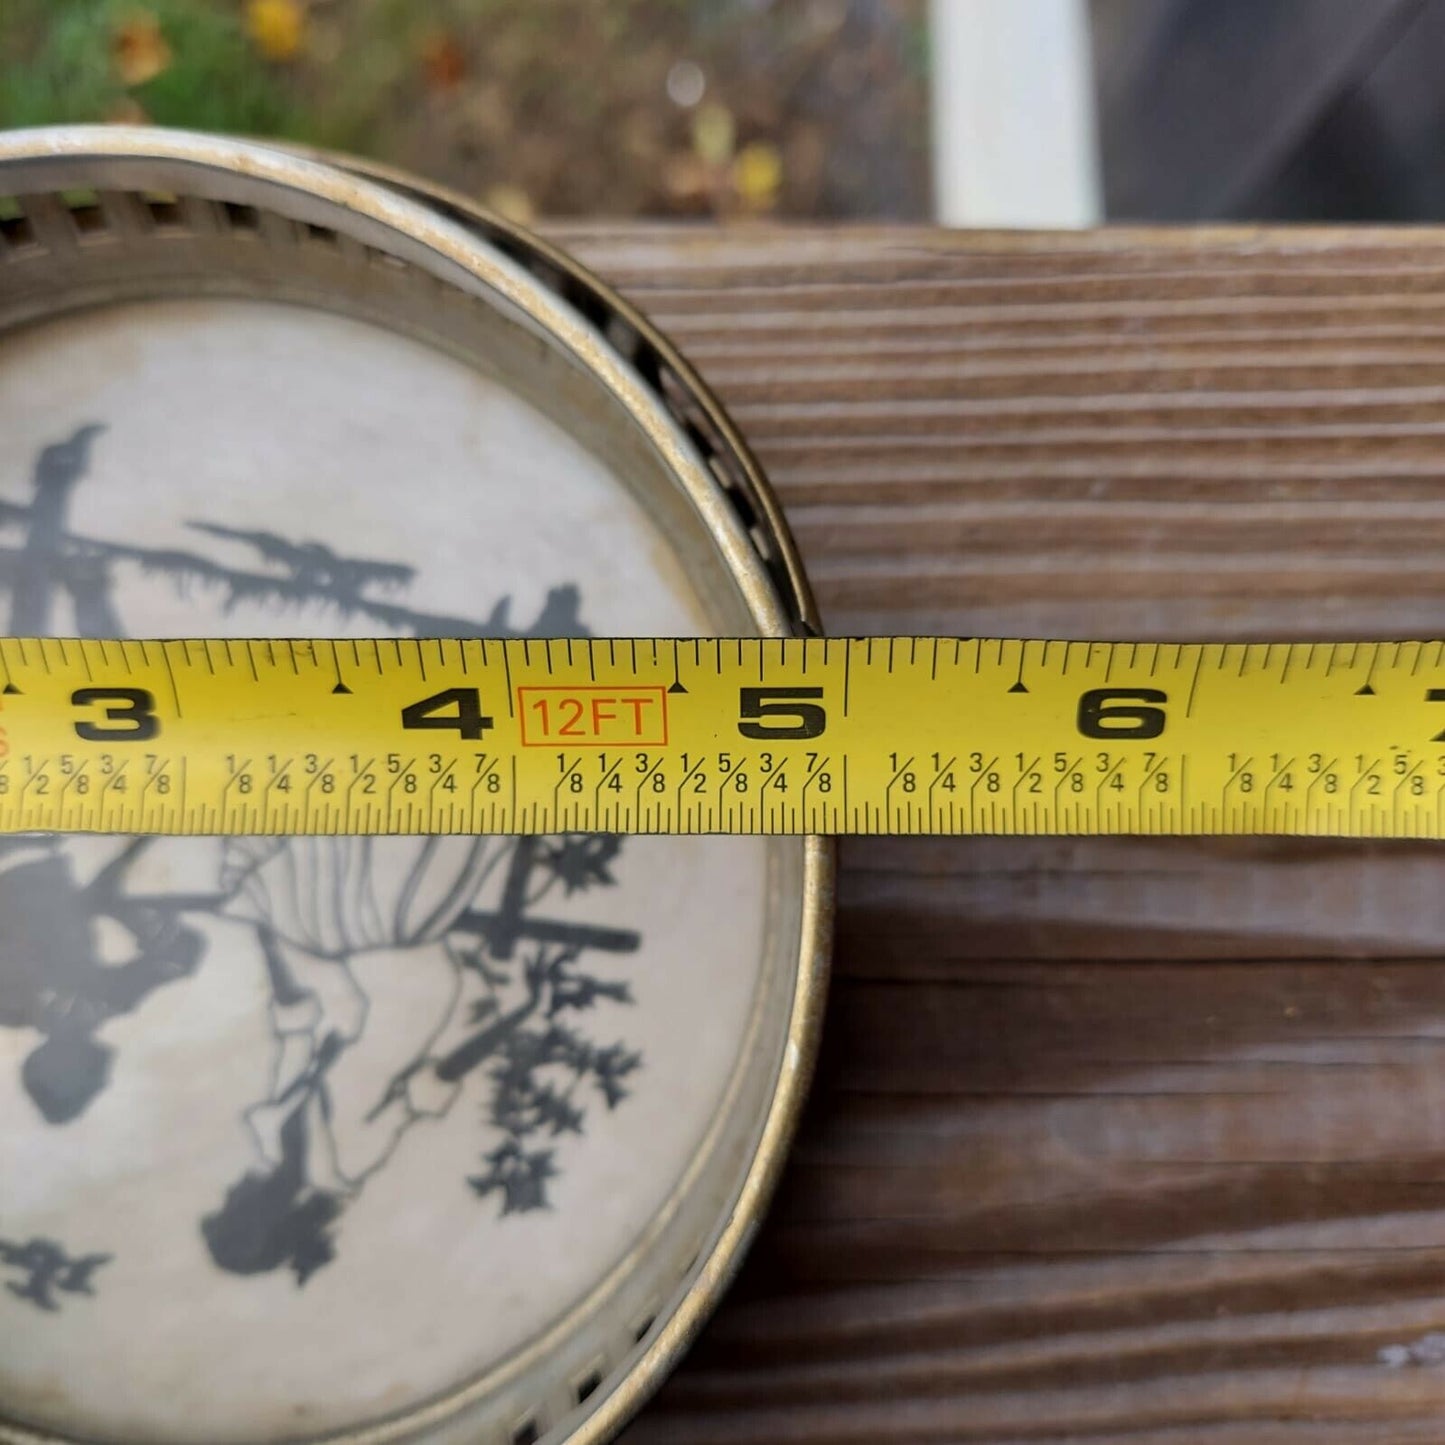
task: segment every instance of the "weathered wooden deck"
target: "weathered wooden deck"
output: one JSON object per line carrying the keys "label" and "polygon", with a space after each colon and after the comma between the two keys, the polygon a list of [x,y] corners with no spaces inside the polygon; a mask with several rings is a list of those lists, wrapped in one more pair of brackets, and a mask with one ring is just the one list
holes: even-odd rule
{"label": "weathered wooden deck", "polygon": [[[634,1444],[1131,1441],[1131,1445],[1426,1441],[1445,1439],[1445,851],[1418,845],[1019,840],[852,841],[844,845],[836,976],[821,1073],[786,1182],[742,1277],[700,1344],[627,1437]],[[636,300],[682,345],[742,423],[783,497],[832,630],[1191,639],[1445,636],[1445,231],[1193,231],[1046,237],[950,235],[926,230],[693,232],[587,228],[558,237]]]}

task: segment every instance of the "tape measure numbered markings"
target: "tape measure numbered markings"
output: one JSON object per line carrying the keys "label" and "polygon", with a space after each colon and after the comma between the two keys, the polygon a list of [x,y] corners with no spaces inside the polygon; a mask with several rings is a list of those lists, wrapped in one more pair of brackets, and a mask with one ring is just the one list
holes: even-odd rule
{"label": "tape measure numbered markings", "polygon": [[851,639],[560,639],[549,641],[4,641],[0,829],[205,834],[667,832],[680,833],[1299,834],[1434,837],[1445,831],[1445,643],[1302,644],[1086,643],[904,637]]}

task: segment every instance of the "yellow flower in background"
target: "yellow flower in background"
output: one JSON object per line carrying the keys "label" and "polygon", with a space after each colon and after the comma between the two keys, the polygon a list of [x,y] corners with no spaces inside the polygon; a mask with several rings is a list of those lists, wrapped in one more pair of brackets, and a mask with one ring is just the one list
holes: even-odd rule
{"label": "yellow flower in background", "polygon": [[246,27],[251,40],[266,58],[275,61],[288,61],[295,57],[302,47],[305,31],[305,12],[298,0],[248,0],[246,8]]}
{"label": "yellow flower in background", "polygon": [[525,190],[513,184],[502,182],[489,188],[483,198],[485,205],[508,220],[524,225],[532,222],[535,218],[535,207]]}
{"label": "yellow flower in background", "polygon": [[777,148],[770,143],[758,141],[746,145],[737,155],[733,168],[733,178],[739,201],[744,211],[759,212],[771,210],[776,204],[783,174],[782,160]]}
{"label": "yellow flower in background", "polygon": [[112,42],[112,58],[116,73],[127,88],[140,86],[165,71],[172,62],[172,53],[155,16],[147,11],[136,11],[126,17],[114,32]]}
{"label": "yellow flower in background", "polygon": [[735,141],[735,123],[732,113],[722,104],[713,102],[701,105],[694,113],[692,125],[693,152],[708,165],[723,165],[732,157]]}

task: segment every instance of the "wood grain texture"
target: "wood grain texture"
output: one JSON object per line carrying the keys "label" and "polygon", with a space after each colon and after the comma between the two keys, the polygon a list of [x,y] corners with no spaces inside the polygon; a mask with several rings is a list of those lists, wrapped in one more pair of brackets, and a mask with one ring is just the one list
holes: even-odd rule
{"label": "wood grain texture", "polygon": [[[782,1192],[738,1284],[683,1367],[628,1434],[633,1445],[731,1445],[735,1442],[1127,1442],[1131,1445],[1440,1441],[1445,1423],[1445,853],[1417,845],[1021,840],[854,840],[844,846],[836,978],[820,1077]],[[593,228],[558,236],[634,298],[682,345],[744,426],[788,507],[831,631],[1217,639],[1445,635],[1445,231],[1230,231],[1029,237],[907,231],[709,233]]]}

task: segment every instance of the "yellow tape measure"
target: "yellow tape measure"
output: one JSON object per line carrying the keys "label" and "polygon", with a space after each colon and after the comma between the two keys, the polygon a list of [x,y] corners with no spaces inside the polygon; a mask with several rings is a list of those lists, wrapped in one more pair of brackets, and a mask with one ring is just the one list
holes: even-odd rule
{"label": "yellow tape measure", "polygon": [[787,640],[98,641],[0,640],[0,830],[182,834],[671,832],[690,833],[1270,834],[1433,837],[1445,835],[1445,643],[1124,644],[905,638]]}

